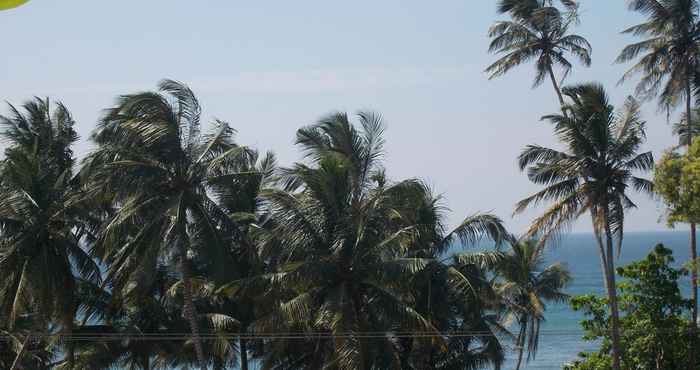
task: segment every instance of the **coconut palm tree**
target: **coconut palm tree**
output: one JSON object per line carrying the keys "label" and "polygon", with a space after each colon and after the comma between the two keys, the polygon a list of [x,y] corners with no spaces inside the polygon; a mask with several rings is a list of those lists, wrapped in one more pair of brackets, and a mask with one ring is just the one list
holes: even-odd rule
{"label": "coconut palm tree", "polygon": [[[71,146],[77,139],[73,120],[67,108],[58,102],[53,109],[48,100],[34,99],[23,106],[24,113],[10,104],[11,116],[0,116],[1,136],[9,143],[0,170],[0,270],[4,276],[0,284],[0,307],[11,331],[17,319],[24,315],[34,315],[40,332],[50,331],[49,325],[60,328],[60,334],[70,336],[79,303],[75,297],[80,281],[99,281],[100,269],[82,244],[90,231],[87,225],[88,213],[71,200],[79,188],[73,177],[74,160]],[[69,367],[73,362],[72,344],[68,341],[66,354]]]}
{"label": "coconut palm tree", "polygon": [[534,61],[536,70],[533,88],[538,86],[549,77],[561,105],[565,105],[559,84],[554,72],[555,67],[561,68],[563,74],[561,80],[565,79],[572,68],[572,64],[567,58],[567,54],[574,56],[585,66],[590,66],[592,47],[585,38],[579,35],[569,33],[569,29],[576,19],[551,6],[541,7],[533,11],[531,2],[523,2],[519,7],[513,4],[521,2],[503,1],[500,8],[501,11],[516,12],[512,20],[496,22],[489,30],[489,36],[492,40],[489,46],[489,52],[504,55],[485,69],[490,79],[501,76],[507,73],[513,68],[529,61]]}
{"label": "coconut palm tree", "polygon": [[[305,341],[272,338],[268,345],[268,355],[262,360],[266,368],[317,368],[322,364],[340,369],[400,368],[392,334],[376,335],[404,330],[426,334],[435,333],[434,343],[443,343],[433,323],[414,309],[415,295],[410,288],[417,273],[425,269],[433,260],[424,256],[412,255],[409,251],[426,226],[416,224],[401,214],[402,207],[411,207],[403,201],[425,195],[426,187],[419,181],[407,180],[394,183],[387,180],[380,165],[383,152],[382,125],[380,117],[370,113],[359,113],[360,129],[351,124],[347,115],[341,113],[328,116],[317,124],[298,130],[297,141],[307,156],[308,164],[299,163],[281,172],[284,189],[268,190],[264,198],[269,204],[276,225],[262,242],[263,249],[271,248],[279,261],[274,270],[256,281],[263,281],[268,292],[281,298],[275,311],[254,324],[255,332],[297,332]],[[455,230],[431,241],[438,247],[443,248],[455,239],[470,241],[486,234],[498,239],[505,233],[499,219],[489,215],[474,215]]]}
{"label": "coconut palm tree", "polygon": [[[621,82],[635,75],[642,75],[636,89],[638,94],[646,98],[658,97],[659,106],[668,111],[684,102],[685,117],[692,117],[692,106],[691,97],[696,86],[697,72],[699,67],[700,45],[700,3],[696,0],[671,0],[667,1],[649,0],[631,0],[628,8],[647,17],[646,21],[622,31],[626,33],[644,37],[643,41],[626,46],[617,58],[617,62],[622,63],[636,60],[635,64],[623,75]],[[698,310],[697,268],[691,269],[691,277],[693,308],[693,323],[697,322]],[[691,223],[690,247],[692,261],[697,260],[696,223]],[[694,369],[696,345],[694,341],[689,355]],[[692,140],[693,130],[687,130],[687,140],[683,141],[687,146]],[[697,325],[691,325],[691,337],[696,338]]]}
{"label": "coconut palm tree", "polygon": [[565,302],[569,297],[562,291],[571,280],[569,272],[565,267],[557,263],[545,267],[544,250],[535,239],[511,243],[511,250],[504,254],[497,268],[500,281],[496,288],[499,295],[504,301],[508,315],[507,321],[516,322],[519,326],[519,330],[516,340],[518,355],[516,370],[520,370],[526,345],[528,356],[528,361],[535,356],[538,348],[540,327],[544,318],[547,302]]}
{"label": "coconut palm tree", "polygon": [[418,274],[414,280],[414,289],[419,297],[415,304],[416,310],[427,318],[442,333],[480,333],[480,335],[452,335],[445,338],[445,349],[426,338],[404,338],[401,347],[402,369],[431,369],[436,370],[480,368],[490,367],[500,370],[505,357],[505,350],[500,339],[512,336],[501,324],[499,318],[495,313],[500,305],[489,277],[490,273],[501,257],[499,252],[484,251],[459,253],[442,259],[442,262],[432,264]]}
{"label": "coconut palm tree", "polygon": [[556,114],[542,117],[554,125],[555,134],[566,148],[562,151],[535,145],[526,146],[518,159],[521,170],[527,169],[529,180],[546,188],[524,199],[517,204],[515,212],[519,213],[527,208],[545,202],[552,202],[541,217],[535,218],[526,236],[542,235],[543,242],[559,232],[588,211],[592,219],[608,294],[613,328],[613,365],[615,370],[620,370],[619,318],[615,285],[614,252],[616,242],[618,255],[622,246],[625,211],[636,206],[627,195],[629,186],[638,191],[651,192],[652,182],[634,175],[634,171],[649,171],[654,164],[651,152],[638,152],[645,139],[645,122],[640,119],[638,103],[630,97],[622,110],[616,112],[602,86],[597,84],[583,84],[564,88],[564,93],[571,101],[565,107],[568,115]]}
{"label": "coconut palm tree", "polygon": [[[470,252],[455,252],[460,248],[469,247],[479,239],[479,233],[470,236],[464,233],[465,240],[455,240],[456,233],[448,232],[445,222],[446,216],[442,198],[433,194],[429,187],[419,186],[394,198],[392,208],[399,214],[403,223],[420,226],[420,231],[413,237],[407,252],[408,256],[432,259],[428,266],[415,274],[410,289],[418,297],[413,304],[414,309],[442,333],[482,332],[481,336],[444,336],[445,347],[437,345],[433,338],[404,337],[396,343],[402,369],[440,369],[473,368],[491,365],[497,369],[501,367],[505,352],[499,338],[510,335],[499,323],[494,311],[498,304],[486,274],[492,270],[500,257],[500,253],[491,251]],[[498,248],[507,234],[495,227],[487,235],[492,236]],[[479,219],[488,220],[482,214],[465,220],[462,227],[456,228],[467,230]],[[414,328],[407,326],[402,331],[411,332]]]}
{"label": "coconut palm tree", "polygon": [[125,288],[128,281],[148,281],[154,278],[159,261],[166,261],[180,273],[183,300],[183,314],[189,322],[194,346],[200,367],[205,370],[207,362],[200,336],[192,280],[196,271],[206,268],[211,274],[222,274],[230,260],[226,250],[230,241],[222,239],[222,235],[237,235],[236,225],[215,201],[210,191],[213,185],[246,175],[237,172],[235,164],[238,159],[247,155],[247,150],[233,142],[234,131],[226,122],[216,121],[213,134],[202,134],[200,128],[200,106],[193,92],[183,84],[168,79],[160,83],[158,92],[137,93],[120,97],[115,107],[108,110],[92,137],[99,148],[87,158],[84,168],[88,182],[87,197],[97,197],[110,193],[116,210],[114,215],[101,229],[95,251],[109,266],[107,278],[117,291]]}
{"label": "coconut palm tree", "polygon": [[[258,152],[252,151],[250,156],[239,162],[237,170],[242,173],[250,173],[250,176],[232,178],[228,181],[217,184],[214,188],[217,201],[229,216],[237,222],[240,238],[231,238],[236,241],[231,245],[230,251],[233,260],[237,261],[236,268],[227,269],[227,275],[221,279],[225,282],[249,278],[264,274],[271,260],[260,253],[259,238],[259,228],[270,228],[274,223],[270,218],[269,212],[261,198],[261,193],[274,184],[277,167],[275,156],[271,153],[260,156]],[[211,312],[221,319],[228,318],[224,323],[234,323],[239,333],[246,332],[255,321],[259,312],[265,312],[266,303],[262,301],[258,290],[242,290],[230,297],[214,296]],[[241,370],[249,370],[249,351],[251,343],[243,336],[239,336],[238,341],[239,366]]]}

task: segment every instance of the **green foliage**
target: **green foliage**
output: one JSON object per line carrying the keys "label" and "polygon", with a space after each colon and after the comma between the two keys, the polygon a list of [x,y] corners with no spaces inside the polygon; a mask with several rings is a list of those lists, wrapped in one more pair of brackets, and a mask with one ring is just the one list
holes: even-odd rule
{"label": "green foliage", "polygon": [[629,9],[646,16],[645,22],[625,29],[622,33],[645,37],[642,41],[628,45],[623,49],[617,59],[618,64],[635,60],[637,62],[623,75],[621,82],[635,75],[642,75],[636,87],[637,94],[647,99],[658,96],[659,107],[668,110],[691,98],[690,93],[698,69],[697,56],[700,51],[698,13],[698,0],[633,0],[629,2]]}
{"label": "green foliage", "polygon": [[511,242],[511,250],[504,254],[497,264],[496,270],[498,278],[496,285],[496,291],[502,301],[506,315],[505,322],[515,322],[519,327],[515,345],[519,347],[518,354],[518,369],[522,360],[523,351],[527,349],[527,360],[535,357],[538,348],[540,327],[545,318],[546,305],[550,302],[567,302],[568,296],[562,291],[571,280],[570,273],[566,267],[558,263],[547,266],[544,265],[544,250],[535,239],[525,241]]}
{"label": "green foliage", "polygon": [[[674,260],[671,251],[662,245],[657,245],[645,259],[620,268],[616,271],[624,280],[618,284],[620,308],[623,314],[620,321],[621,329],[621,341],[624,352],[622,359],[623,369],[682,369],[687,363],[689,342],[687,317],[690,307],[690,302],[682,297],[677,281],[688,272],[684,270],[671,267]],[[606,370],[611,368],[609,353],[611,344],[610,334],[610,319],[606,309],[607,299],[591,295],[586,295],[573,298],[571,304],[574,310],[583,312],[588,318],[581,323],[584,330],[584,340],[601,340],[601,347],[598,353],[581,354],[579,359],[564,369],[571,370]]]}
{"label": "green foliage", "polygon": [[656,166],[654,173],[654,182],[657,193],[661,195],[667,207],[669,224],[673,224],[677,222],[700,222],[700,140],[694,140],[687,154],[680,154],[674,151],[667,151]]}
{"label": "green foliage", "polygon": [[592,47],[584,37],[569,32],[569,28],[575,23],[575,19],[570,12],[562,12],[554,6],[543,7],[536,5],[531,1],[503,1],[500,5],[501,11],[513,13],[513,20],[496,22],[489,30],[489,36],[492,40],[489,46],[489,52],[504,55],[485,69],[492,79],[508,73],[512,68],[529,61],[535,61],[536,75],[533,83],[533,87],[539,86],[546,78],[551,78],[554,84],[558,83],[554,78],[552,69],[557,67],[562,69],[565,78],[572,68],[572,64],[567,58],[567,54],[576,58],[585,66],[590,66]]}
{"label": "green foliage", "polygon": [[648,193],[652,188],[651,182],[635,175],[637,171],[649,171],[653,165],[652,152],[640,152],[640,148],[646,139],[645,124],[640,115],[638,103],[630,97],[622,109],[617,110],[610,104],[608,95],[600,84],[582,84],[563,88],[564,93],[571,102],[563,108],[570,114],[554,114],[542,117],[554,125],[555,134],[565,147],[563,151],[530,144],[523,150],[518,159],[521,170],[527,170],[528,178],[534,183],[544,185],[544,189],[518,202],[515,212],[519,213],[530,207],[546,202],[551,203],[543,215],[534,220],[528,232],[532,236],[540,234],[547,238],[565,228],[587,211],[596,219],[596,231],[602,235],[605,224],[611,228],[614,234],[622,234],[625,210],[636,207],[627,194],[629,188]]}
{"label": "green foliage", "polygon": [[[299,163],[280,171],[283,188],[269,188],[261,195],[269,207],[274,224],[262,231],[259,242],[262,254],[280,259],[265,274],[229,284],[222,289],[232,295],[255,286],[271,297],[272,307],[253,324],[253,330],[260,332],[305,332],[325,334],[328,339],[306,340],[284,338],[265,341],[269,350],[261,355],[264,367],[279,369],[314,369],[320,364],[331,364],[338,369],[381,368],[424,368],[422,364],[442,363],[445,368],[469,361],[481,363],[501,363],[503,355],[501,346],[493,337],[452,339],[437,334],[442,331],[461,330],[490,330],[481,311],[470,311],[475,301],[469,288],[474,282],[460,272],[460,268],[439,263],[433,259],[455,240],[471,243],[485,236],[498,241],[507,235],[500,220],[492,215],[475,215],[468,218],[454,231],[447,233],[442,229],[442,217],[438,200],[423,182],[413,179],[394,182],[387,179],[381,166],[383,151],[383,125],[379,116],[371,113],[359,113],[359,125],[352,124],[346,114],[338,112],[297,131],[297,141],[310,163]],[[435,336],[402,341],[392,340],[392,335],[368,337],[357,334],[368,332],[398,333],[419,332]],[[424,296],[437,307],[441,304],[454,310],[441,315],[418,301]],[[442,290],[450,303],[431,301],[438,298],[427,293],[432,289]],[[421,277],[435,282],[435,288],[423,285]],[[451,347],[460,348],[460,358],[447,350]]]}

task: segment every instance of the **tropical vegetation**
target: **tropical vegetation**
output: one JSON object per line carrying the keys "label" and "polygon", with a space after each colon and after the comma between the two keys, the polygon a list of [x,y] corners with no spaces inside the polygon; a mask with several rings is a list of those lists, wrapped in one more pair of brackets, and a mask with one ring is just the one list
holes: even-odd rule
{"label": "tropical vegetation", "polygon": [[546,307],[548,303],[562,303],[568,301],[569,296],[563,290],[572,279],[567,268],[560,263],[556,263],[545,266],[545,251],[535,239],[511,242],[511,249],[503,255],[498,262],[497,269],[499,280],[496,284],[496,292],[502,301],[503,307],[506,312],[505,321],[517,323],[518,329],[516,340],[516,345],[518,350],[517,361],[515,369],[519,370],[522,364],[523,354],[527,348],[527,361],[535,356],[539,345],[540,329],[542,324],[545,320]]}
{"label": "tropical vegetation", "polygon": [[[700,3],[696,0],[672,0],[668,1],[648,0],[634,0],[629,2],[629,8],[647,17],[646,21],[622,31],[628,34],[644,37],[644,40],[625,47],[617,58],[617,62],[635,61],[634,65],[624,75],[621,82],[634,75],[642,76],[636,87],[637,94],[647,99],[656,97],[660,107],[668,111],[684,102],[685,129],[677,130],[681,135],[681,143],[688,146],[692,143],[692,138],[695,132],[693,124],[693,100],[698,91],[698,73],[700,66]],[[691,290],[693,305],[692,315],[694,324],[698,322],[698,271],[694,267],[691,271]],[[692,262],[697,259],[696,222],[690,220],[690,253]],[[691,367],[695,367],[694,363],[697,344],[693,341],[691,345],[690,357]],[[697,329],[697,324],[690,327],[694,333]]]}
{"label": "tropical vegetation", "polygon": [[652,182],[636,175],[640,171],[649,171],[654,165],[652,153],[639,151],[645,140],[645,123],[640,116],[638,103],[631,97],[619,112],[610,103],[604,88],[597,84],[582,84],[564,88],[563,93],[571,101],[563,107],[567,114],[555,114],[542,117],[553,125],[555,133],[566,149],[562,151],[537,145],[528,145],[519,156],[519,166],[533,183],[545,186],[542,190],[520,201],[516,207],[516,214],[541,203],[551,203],[544,213],[533,221],[527,234],[533,236],[541,234],[545,241],[584,215],[591,217],[607,291],[611,316],[613,369],[620,369],[619,317],[614,268],[615,250],[620,253],[623,241],[625,212],[637,206],[629,197],[629,189],[650,193],[653,188]]}
{"label": "tropical vegetation", "polygon": [[[687,357],[690,351],[691,335],[685,328],[692,309],[692,302],[682,297],[679,285],[679,279],[688,274],[687,270],[673,267],[674,261],[671,250],[659,243],[646,258],[617,269],[618,274],[624,280],[617,285],[620,292],[619,300],[621,309],[624,313],[620,323],[622,330],[621,342],[626,350],[622,365],[624,369],[651,369],[655,370],[687,368]],[[609,354],[611,343],[610,331],[611,321],[606,309],[607,298],[593,295],[585,295],[572,298],[572,307],[586,315],[583,325],[586,340],[602,342],[600,352],[580,354],[580,358],[565,367],[566,370],[598,370],[609,369],[612,361]]]}
{"label": "tropical vegetation", "polygon": [[[516,159],[518,167],[539,190],[515,204],[515,215],[534,209],[540,212],[521,236],[510,233],[495,213],[469,213],[453,228],[445,200],[420,177],[394,178],[387,167],[383,118],[376,112],[333,112],[296,131],[295,144],[304,157],[292,165],[280,166],[275,155],[238,143],[234,126],[224,121],[203,122],[200,101],[187,84],[164,79],[155,91],[122,94],[105,110],[89,136],[93,149],[80,159],[73,152],[79,139],[72,114],[64,104],[37,97],[20,106],[7,105],[7,114],[0,117],[0,138],[5,145],[0,170],[0,367],[10,369],[267,369],[271,370],[502,369],[510,355],[517,370],[536,357],[548,305],[568,303],[587,317],[582,323],[585,338],[601,345],[598,351],[581,354],[566,370],[695,369],[698,362],[696,224],[700,219],[700,146],[697,102],[700,97],[700,4],[695,0],[628,0],[629,9],[647,18],[622,32],[643,39],[623,48],[615,62],[633,64],[619,82],[639,77],[635,93],[616,108],[604,86],[595,82],[564,85],[576,61],[590,67],[592,47],[585,37],[571,32],[581,22],[578,0],[498,0],[496,10],[508,19],[496,22],[489,30],[489,51],[499,58],[485,69],[489,79],[502,76],[531,61],[535,67],[533,88],[549,79],[561,108],[541,119],[550,125],[558,146],[528,144]],[[615,265],[624,245],[627,212],[638,206],[632,200],[632,192],[660,195],[668,224],[689,223],[691,260],[677,269],[670,250],[659,244],[645,259],[617,269]],[[565,231],[583,217],[591,219],[606,295],[570,297],[565,290],[573,278],[566,265],[544,258]],[[674,108],[684,108],[672,129],[680,140],[655,164],[651,152],[643,150],[647,131],[640,104],[654,98],[669,117]],[[692,299],[684,298],[677,282],[690,274]],[[644,178],[654,169],[654,182]]]}

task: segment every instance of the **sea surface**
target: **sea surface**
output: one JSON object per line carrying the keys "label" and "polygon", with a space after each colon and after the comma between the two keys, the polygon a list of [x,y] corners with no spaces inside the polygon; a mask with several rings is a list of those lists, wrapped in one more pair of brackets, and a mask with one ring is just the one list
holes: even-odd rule
{"label": "sea surface", "polygon": [[[529,362],[523,369],[551,370],[561,369],[563,365],[575,359],[578,353],[584,351],[595,351],[596,344],[581,340],[582,332],[579,324],[584,315],[573,311],[565,304],[547,305],[546,320],[542,328],[539,349],[535,359]],[[573,281],[565,291],[571,295],[594,294],[604,295],[604,289],[599,257],[593,234],[569,234],[561,238],[556,244],[548,247],[547,258],[549,262],[559,261],[566,264],[572,273]],[[685,231],[668,231],[666,232],[629,232],[625,234],[621,257],[615,261],[617,267],[645,257],[660,242],[673,251],[677,266],[681,265],[689,259],[689,233]],[[690,290],[690,279],[686,277],[680,283],[684,294],[688,297]],[[514,369],[514,356],[511,352],[505,370]]]}

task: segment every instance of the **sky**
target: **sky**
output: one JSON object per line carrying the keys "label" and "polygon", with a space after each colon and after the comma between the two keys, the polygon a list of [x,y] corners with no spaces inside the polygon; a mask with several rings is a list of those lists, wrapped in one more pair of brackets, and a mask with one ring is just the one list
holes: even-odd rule
{"label": "sky", "polygon": [[[549,82],[533,90],[534,67],[526,64],[491,82],[483,71],[497,57],[488,53],[488,27],[499,19],[494,0],[271,1],[177,0],[31,0],[26,6],[0,13],[0,99],[19,105],[35,95],[63,101],[73,113],[81,139],[75,151],[81,157],[90,151],[89,135],[105,108],[111,107],[117,95],[154,89],[160,79],[169,78],[187,83],[201,99],[204,120],[224,119],[239,131],[238,143],[274,152],[287,165],[302,158],[293,141],[296,130],[332,112],[370,110],[381,113],[387,126],[385,164],[392,179],[420,177],[442,196],[452,225],[474,212],[491,212],[501,217],[512,232],[521,233],[542,208],[512,217],[514,204],[537,189],[516,166],[516,157],[527,143],[558,147],[550,125],[539,120],[542,115],[558,112],[556,96]],[[627,10],[625,0],[581,0],[581,24],[573,31],[587,38],[593,47],[593,63],[590,69],[576,64],[566,83],[597,81],[606,86],[614,104],[619,105],[634,91],[634,81],[620,85],[616,83],[629,65],[613,64],[621,48],[635,40],[619,31],[642,20]],[[654,101],[644,104],[644,117],[648,124],[648,149],[657,157],[675,142],[666,113],[658,111]],[[662,204],[645,196],[633,195],[640,208],[628,214],[626,229],[632,231],[665,230]],[[590,223],[583,219],[571,229],[575,232],[590,231]],[[1,106],[0,114],[7,114],[7,106]]]}

